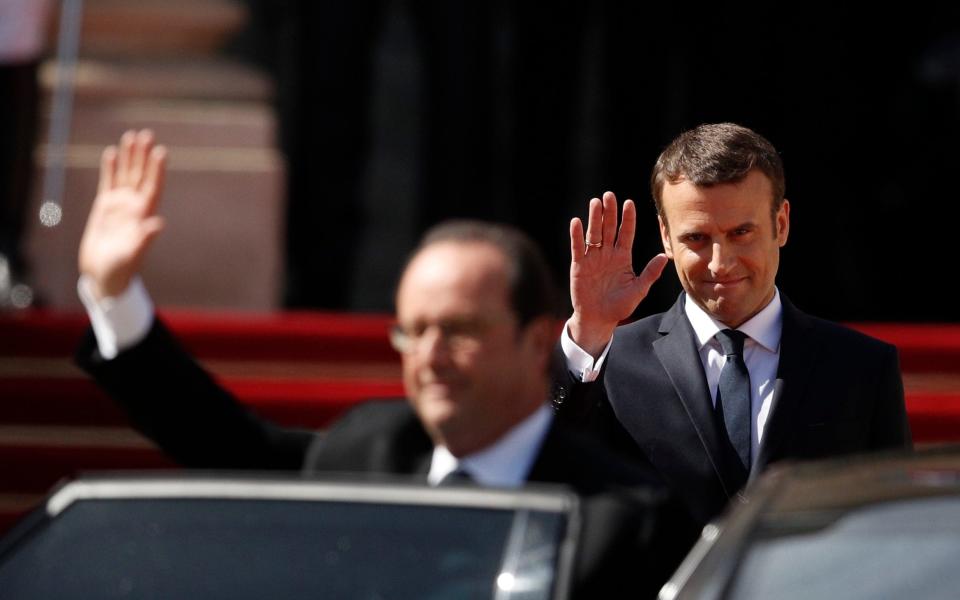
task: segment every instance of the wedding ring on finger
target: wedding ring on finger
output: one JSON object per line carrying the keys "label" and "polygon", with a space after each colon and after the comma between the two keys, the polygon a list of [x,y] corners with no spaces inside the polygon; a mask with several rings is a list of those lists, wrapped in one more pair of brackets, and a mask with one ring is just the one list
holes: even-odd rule
{"label": "wedding ring on finger", "polygon": [[598,242],[592,242],[588,237],[585,241],[587,247],[590,248],[601,248],[603,244],[602,241]]}

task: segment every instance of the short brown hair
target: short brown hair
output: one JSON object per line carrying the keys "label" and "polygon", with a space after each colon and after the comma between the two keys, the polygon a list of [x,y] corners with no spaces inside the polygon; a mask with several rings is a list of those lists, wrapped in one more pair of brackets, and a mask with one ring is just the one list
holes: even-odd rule
{"label": "short brown hair", "polygon": [[775,148],[766,138],[748,128],[731,123],[701,125],[678,136],[660,155],[654,167],[651,179],[651,191],[658,214],[666,222],[662,201],[662,192],[666,182],[673,184],[686,180],[699,187],[705,187],[725,183],[736,183],[743,180],[751,170],[758,169],[768,177],[773,189],[771,212],[774,221],[784,199],[785,183],[783,164]]}

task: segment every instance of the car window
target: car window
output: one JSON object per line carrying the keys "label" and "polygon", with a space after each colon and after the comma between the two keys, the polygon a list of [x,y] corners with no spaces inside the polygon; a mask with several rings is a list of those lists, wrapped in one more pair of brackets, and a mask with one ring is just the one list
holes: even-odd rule
{"label": "car window", "polygon": [[735,599],[781,599],[840,598],[858,600],[917,598],[934,599],[956,598],[960,587],[960,497],[935,497],[873,505],[840,514],[820,513],[798,514],[763,525],[747,550],[728,596]]}
{"label": "car window", "polygon": [[449,598],[550,598],[559,542],[563,532],[563,516],[556,513],[456,507],[366,503],[188,499],[127,499],[76,502],[0,563],[0,596],[22,598],[110,598],[137,599],[200,598],[208,599],[279,598],[434,599]]}

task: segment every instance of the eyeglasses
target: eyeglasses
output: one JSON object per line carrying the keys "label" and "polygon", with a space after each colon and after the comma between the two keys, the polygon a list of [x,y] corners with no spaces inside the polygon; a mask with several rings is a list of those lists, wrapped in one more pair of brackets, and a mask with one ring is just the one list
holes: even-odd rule
{"label": "eyeglasses", "polygon": [[454,319],[432,324],[418,324],[409,328],[397,323],[392,326],[390,332],[390,341],[393,348],[401,354],[411,354],[415,353],[429,331],[435,329],[440,339],[450,352],[464,354],[479,350],[485,336],[494,326],[509,321],[509,317],[504,316],[500,318],[484,319]]}

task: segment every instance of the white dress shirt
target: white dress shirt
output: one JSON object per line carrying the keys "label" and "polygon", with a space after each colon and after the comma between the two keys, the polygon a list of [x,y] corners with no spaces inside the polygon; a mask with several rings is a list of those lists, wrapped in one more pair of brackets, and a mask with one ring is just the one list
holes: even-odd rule
{"label": "white dress shirt", "polygon": [[[757,456],[772,402],[780,354],[780,343],[782,331],[782,305],[779,292],[776,288],[774,297],[761,311],[737,329],[747,335],[744,347],[744,359],[750,376],[751,392],[751,446],[752,456]],[[684,310],[698,342],[699,354],[712,400],[715,404],[720,375],[726,360],[719,343],[714,336],[718,331],[727,327],[715,320],[686,295]],[[612,339],[596,360],[574,342],[569,335],[569,323],[562,332],[561,343],[570,372],[579,375],[582,381],[589,382],[596,379],[609,351]]]}
{"label": "white dress shirt", "polygon": [[97,300],[92,291],[92,285],[87,276],[82,275],[78,282],[78,294],[90,320],[101,357],[106,360],[111,360],[121,352],[137,344],[149,333],[154,317],[154,307],[140,277],[134,277],[129,286],[118,296]]}
{"label": "white dress shirt", "polygon": [[448,474],[458,469],[467,472],[476,483],[483,485],[508,488],[519,487],[525,482],[553,419],[552,409],[546,404],[511,429],[494,444],[477,452],[458,459],[442,446],[435,446],[427,479],[430,485],[436,485]]}
{"label": "white dress shirt", "polygon": [[[480,451],[458,459],[442,446],[434,447],[428,478],[429,485],[437,485],[444,477],[458,468],[467,472],[474,481],[481,485],[512,488],[524,483],[552,422],[553,412],[545,403],[541,408],[513,427],[495,443]],[[154,306],[140,278],[135,276],[128,288],[118,296],[97,301],[92,292],[90,281],[83,275],[78,282],[78,293],[90,319],[101,357],[110,361],[121,352],[135,345],[146,337],[152,325],[154,317]]]}

